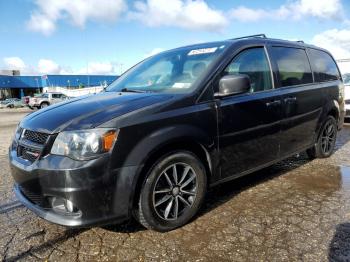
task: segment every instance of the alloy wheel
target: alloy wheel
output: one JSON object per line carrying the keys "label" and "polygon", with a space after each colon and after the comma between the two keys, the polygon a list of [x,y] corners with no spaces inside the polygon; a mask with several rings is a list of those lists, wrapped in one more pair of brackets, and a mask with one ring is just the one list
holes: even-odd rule
{"label": "alloy wheel", "polygon": [[321,147],[324,154],[329,154],[333,149],[335,144],[336,136],[336,128],[332,122],[330,121],[328,121],[324,127],[321,137]]}
{"label": "alloy wheel", "polygon": [[197,175],[190,165],[183,163],[176,163],[169,166],[161,173],[156,182],[153,191],[153,207],[159,217],[165,220],[177,220],[184,212],[192,207],[197,194]]}

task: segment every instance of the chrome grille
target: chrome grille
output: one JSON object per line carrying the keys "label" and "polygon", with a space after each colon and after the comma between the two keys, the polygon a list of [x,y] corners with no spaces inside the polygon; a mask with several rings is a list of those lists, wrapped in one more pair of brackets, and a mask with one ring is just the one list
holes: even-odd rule
{"label": "chrome grille", "polygon": [[17,148],[17,156],[22,157],[24,159],[28,160],[33,163],[39,157],[41,152],[37,150],[32,149],[28,147],[25,147],[21,145],[20,144]]}
{"label": "chrome grille", "polygon": [[27,160],[32,163],[38,159],[41,155],[44,149],[49,138],[49,134],[42,133],[24,129],[20,128],[22,129],[22,134],[19,139],[17,143],[17,156],[22,158],[23,159]]}
{"label": "chrome grille", "polygon": [[49,136],[49,135],[44,133],[32,131],[30,130],[25,130],[24,135],[23,133],[23,138],[24,138],[30,141],[40,144],[45,144]]}

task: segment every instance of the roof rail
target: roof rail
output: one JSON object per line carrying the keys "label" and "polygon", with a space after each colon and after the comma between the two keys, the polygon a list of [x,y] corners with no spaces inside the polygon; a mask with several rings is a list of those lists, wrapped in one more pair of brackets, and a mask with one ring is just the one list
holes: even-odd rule
{"label": "roof rail", "polygon": [[256,38],[258,37],[263,38],[267,38],[265,34],[257,34],[253,35],[250,35],[236,38],[230,39],[232,40],[236,40],[250,38]]}
{"label": "roof rail", "polygon": [[300,43],[304,43],[304,41],[302,40],[297,40],[296,42]]}

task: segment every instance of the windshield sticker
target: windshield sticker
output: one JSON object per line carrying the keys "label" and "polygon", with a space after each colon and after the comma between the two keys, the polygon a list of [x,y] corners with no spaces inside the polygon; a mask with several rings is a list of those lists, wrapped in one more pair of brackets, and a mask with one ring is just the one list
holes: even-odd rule
{"label": "windshield sticker", "polygon": [[191,83],[173,83],[175,84],[171,87],[176,88],[189,88],[191,85]]}
{"label": "windshield sticker", "polygon": [[188,56],[197,55],[203,54],[214,53],[217,49],[217,47],[212,47],[214,48],[207,48],[199,49],[191,50],[188,54]]}

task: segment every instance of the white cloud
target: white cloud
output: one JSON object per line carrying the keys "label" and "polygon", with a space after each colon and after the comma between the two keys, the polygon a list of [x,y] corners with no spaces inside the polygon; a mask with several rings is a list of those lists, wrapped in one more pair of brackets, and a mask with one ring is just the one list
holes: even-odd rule
{"label": "white cloud", "polygon": [[58,64],[51,60],[47,59],[40,59],[38,63],[38,70],[40,74],[60,74],[61,70],[62,70],[60,66]]}
{"label": "white cloud", "polygon": [[[317,46],[322,47],[330,51],[336,60],[343,59],[350,59],[350,30],[345,30],[331,29],[316,35],[312,38],[311,43]],[[350,62],[342,62],[338,64],[342,72],[342,73],[346,73],[350,72]]]}
{"label": "white cloud", "polygon": [[314,36],[311,41],[312,44],[322,47],[328,50],[333,54],[336,59],[346,59],[350,58],[350,30],[345,30],[332,29],[323,32]]}
{"label": "white cloud", "polygon": [[301,15],[310,15],[318,18],[331,19],[339,19],[344,18],[343,7],[341,3],[341,0],[300,0],[291,5],[294,12],[300,11]]}
{"label": "white cloud", "polygon": [[129,12],[129,18],[140,21],[146,25],[151,27],[166,26],[171,26],[194,30],[215,31],[221,31],[228,23],[228,22],[223,12],[212,8],[203,0],[147,0],[146,2],[142,1],[136,1],[134,4],[135,11]]}
{"label": "white cloud", "polygon": [[234,8],[229,11],[229,15],[231,19],[236,20],[243,22],[247,22],[258,21],[263,19],[280,20],[284,20],[291,19],[298,20],[308,16],[314,17],[320,19],[346,20],[343,11],[343,7],[340,0],[295,0],[293,1],[289,1],[285,4],[275,9],[254,9],[243,6],[241,6]]}
{"label": "white cloud", "polygon": [[7,58],[3,58],[3,69],[8,70],[19,70],[22,75],[34,75],[38,73],[38,72],[34,67],[30,66],[29,66],[19,57],[5,57]]}
{"label": "white cloud", "polygon": [[116,21],[127,8],[125,0],[36,0],[37,9],[33,11],[27,25],[30,30],[42,33],[46,35],[52,34],[56,29],[56,25],[59,20],[67,20],[76,26],[83,28],[88,20],[93,21],[111,22]]}
{"label": "white cloud", "polygon": [[87,67],[81,69],[77,71],[77,74],[95,74],[100,75],[98,74],[105,75],[103,74],[109,75],[116,74],[120,73],[120,65],[116,63],[108,62],[89,62],[87,66]]}
{"label": "white cloud", "polygon": [[14,70],[20,70],[21,75],[34,75],[57,74],[63,75],[70,74],[90,74],[105,75],[103,74],[112,75],[119,74],[123,70],[122,65],[117,63],[111,62],[89,62],[87,67],[76,70],[69,67],[60,65],[52,60],[43,58],[39,60],[36,66],[31,65],[27,65],[21,58],[17,57],[7,57],[3,59],[3,69]]}
{"label": "white cloud", "polygon": [[4,64],[7,69],[12,70],[22,70],[26,68],[26,66],[24,62],[21,58],[17,57],[7,57],[3,59]]}

